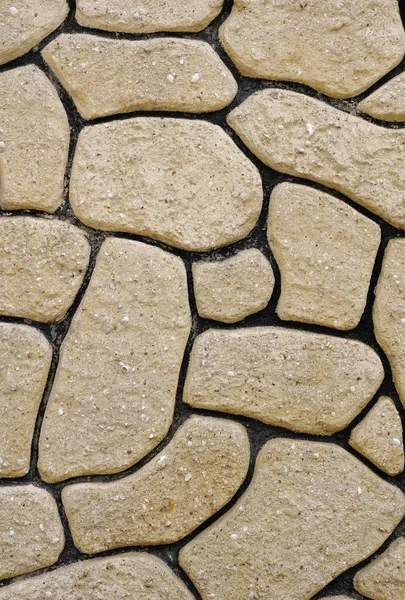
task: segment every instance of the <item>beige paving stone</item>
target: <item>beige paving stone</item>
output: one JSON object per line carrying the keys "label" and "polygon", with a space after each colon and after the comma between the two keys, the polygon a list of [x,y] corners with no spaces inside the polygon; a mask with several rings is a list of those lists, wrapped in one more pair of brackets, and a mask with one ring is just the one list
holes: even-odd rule
{"label": "beige paving stone", "polygon": [[348,452],[336,445],[289,439],[275,439],[268,442],[259,453],[252,482],[245,493],[228,512],[184,547],[180,553],[180,564],[195,584],[203,599],[230,600],[270,598],[274,600],[308,600],[338,575],[371,555],[389,536],[405,513],[405,498],[400,490],[381,479]]}
{"label": "beige paving stone", "polygon": [[127,552],[129,553],[77,562],[37,576],[17,582],[0,589],[0,600],[62,600],[121,600],[126,597],[136,600],[193,600],[193,597],[181,580],[177,578],[165,563],[156,557],[145,553]]}
{"label": "beige paving stone", "polygon": [[64,546],[64,533],[55,501],[49,492],[34,485],[26,485],[22,486],[0,486],[0,512],[1,516],[0,529],[0,580],[31,572],[55,564]]}
{"label": "beige paving stone", "polygon": [[228,115],[228,122],[251,151],[259,157],[265,164],[278,171],[312,180],[344,193],[350,198],[398,228],[405,229],[405,131],[388,129],[341,111],[303,94],[279,89],[268,89],[254,94]]}
{"label": "beige paving stone", "polygon": [[387,82],[363,100],[358,105],[358,109],[367,114],[378,119],[393,122],[398,122],[405,121],[405,102],[404,98],[405,92],[405,73],[403,72]]}
{"label": "beige paving stone", "polygon": [[366,416],[352,431],[349,442],[352,447],[362,454],[372,462],[379,468],[391,475],[396,475],[400,473],[404,470],[404,458],[403,435],[402,425],[400,416],[392,400],[387,397],[382,397]]}
{"label": "beige paving stone", "polygon": [[44,481],[54,482],[76,476],[119,472],[134,464],[154,448],[166,434],[172,421],[179,372],[190,329],[190,315],[185,267],[181,259],[155,247],[126,239],[110,238],[102,244],[91,280],[62,346],[59,364],[45,414],[40,437],[38,467]]}
{"label": "beige paving stone", "polygon": [[19,477],[25,475],[29,470],[32,438],[38,410],[47,379],[52,356],[52,350],[50,344],[42,334],[34,328],[24,325],[8,323],[0,323],[0,411],[1,415],[0,428],[0,477]]}
{"label": "beige paving stone", "polygon": [[210,45],[203,41],[164,37],[147,40],[110,39],[86,34],[62,34],[42,50],[42,55],[72,97],[81,115],[86,119],[141,110],[164,110],[197,113],[209,112],[221,109],[232,101],[237,91],[237,84],[231,73]]}
{"label": "beige paving stone", "polygon": [[187,0],[187,2],[179,2],[179,0],[162,0],[158,2],[154,0],[109,0],[77,0],[76,19],[81,25],[103,30],[133,33],[146,33],[164,31],[186,31],[195,32],[203,29],[220,13],[224,0]]}
{"label": "beige paving stone", "polygon": [[196,338],[191,353],[183,396],[185,402],[196,408],[201,408],[248,416],[269,424],[311,434],[329,435],[344,428],[354,419],[373,397],[382,381],[384,373],[380,358],[371,348],[358,341],[278,327],[253,327],[233,330],[208,330]]}
{"label": "beige paving stone", "polygon": [[82,283],[89,260],[90,246],[84,233],[78,228],[66,222],[55,220],[19,216],[0,218],[0,315],[20,317],[45,322],[52,322],[62,319],[73,302]]}
{"label": "beige paving stone", "polygon": [[405,596],[405,538],[399,537],[390,545],[386,551],[357,573],[354,578],[354,585],[356,590],[367,598],[374,600],[402,600]]}
{"label": "beige paving stone", "polygon": [[194,263],[192,268],[195,298],[199,315],[203,317],[229,323],[233,323],[265,308],[271,297],[274,285],[274,276],[272,268],[269,262],[259,250],[253,248],[242,251],[228,259]]}
{"label": "beige paving stone", "polygon": [[243,482],[249,466],[249,444],[245,428],[233,421],[208,417],[193,416],[182,425],[166,448],[137,472],[124,478],[106,483],[81,483],[63,488],[62,498],[75,544],[81,552],[90,554],[124,546],[165,544],[174,542],[186,536],[226,504],[233,496]]}
{"label": "beige paving stone", "polygon": [[235,0],[231,14],[220,29],[220,40],[235,64],[244,75],[268,79],[294,81],[308,85],[332,97],[345,98],[358,95],[402,61],[405,51],[405,36],[396,0],[366,0],[360,4],[357,0],[340,0],[336,2],[321,2],[313,0]]}
{"label": "beige paving stone", "polygon": [[28,65],[0,73],[0,205],[5,210],[24,209],[33,209],[53,213],[62,202],[65,171],[67,162],[70,135],[67,115],[54,87],[42,71],[33,65]]}
{"label": "beige paving stone", "polygon": [[338,595],[336,596],[330,596],[321,598],[320,600],[353,600],[353,598],[345,595]]}
{"label": "beige paving stone", "polygon": [[245,237],[254,226],[260,214],[262,203],[262,187],[259,172],[237,147],[231,139],[219,126],[200,120],[142,117],[86,127],[80,135],[73,165],[70,186],[70,200],[76,216],[92,228],[133,233],[151,237],[176,247],[188,250],[204,251],[227,245]]}
{"label": "beige paving stone", "polygon": [[0,4],[0,64],[3,64],[20,56],[27,52],[58,27],[67,16],[69,8],[66,0],[3,0]]}
{"label": "beige paving stone", "polygon": [[281,319],[315,323],[342,330],[352,329],[358,325],[366,305],[368,289],[376,255],[379,246],[381,235],[379,226],[340,200],[311,187],[288,183],[281,183],[273,190],[270,200],[267,237],[281,273],[281,293],[277,307],[277,314]]}

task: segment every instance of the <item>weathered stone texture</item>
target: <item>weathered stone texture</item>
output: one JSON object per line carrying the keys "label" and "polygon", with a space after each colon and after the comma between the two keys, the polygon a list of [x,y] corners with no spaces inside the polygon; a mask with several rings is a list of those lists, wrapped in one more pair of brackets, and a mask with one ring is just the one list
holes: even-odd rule
{"label": "weathered stone texture", "polygon": [[386,551],[356,574],[354,580],[354,585],[356,590],[367,598],[374,600],[402,600],[405,596],[405,538],[401,537],[392,542]]}
{"label": "weathered stone texture", "polygon": [[387,82],[363,100],[358,105],[358,109],[371,116],[385,121],[398,122],[405,121],[405,73],[401,73]]}

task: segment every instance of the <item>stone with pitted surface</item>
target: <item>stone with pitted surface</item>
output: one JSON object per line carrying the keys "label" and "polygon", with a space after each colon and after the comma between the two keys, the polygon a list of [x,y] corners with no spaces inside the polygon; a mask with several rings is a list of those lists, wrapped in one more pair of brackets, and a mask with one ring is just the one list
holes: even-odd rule
{"label": "stone with pitted surface", "polygon": [[354,580],[354,586],[357,591],[372,600],[403,600],[405,596],[405,537],[400,537],[390,544],[386,551],[356,574]]}
{"label": "stone with pitted surface", "polygon": [[387,121],[396,122],[400,122],[405,121],[405,73],[403,72],[390,80],[364,99],[358,105],[359,110],[375,118]]}

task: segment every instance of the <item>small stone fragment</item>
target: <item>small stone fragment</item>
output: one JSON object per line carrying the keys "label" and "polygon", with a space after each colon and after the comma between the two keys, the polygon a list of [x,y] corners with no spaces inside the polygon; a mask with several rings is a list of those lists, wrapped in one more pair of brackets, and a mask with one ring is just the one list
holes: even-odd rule
{"label": "small stone fragment", "polygon": [[192,268],[195,298],[199,315],[204,318],[212,319],[228,323],[233,323],[261,310],[266,307],[272,295],[274,284],[274,275],[270,263],[259,250],[252,248],[241,252],[224,260],[194,263]]}
{"label": "small stone fragment", "polygon": [[83,280],[89,259],[90,247],[85,235],[79,228],[62,221],[19,216],[17,217],[1,217],[0,222],[0,315],[19,317],[45,322],[53,322],[62,319],[73,302]]}
{"label": "small stone fragment", "polygon": [[401,62],[405,52],[405,34],[396,0],[366,0],[360,3],[356,0],[342,0],[338,2],[261,0],[235,0],[231,14],[220,29],[221,43],[243,75],[274,80],[285,80],[303,83],[334,98],[347,98],[357,95],[366,89]]}
{"label": "small stone fragment", "polygon": [[405,513],[405,497],[399,489],[385,482],[344,449],[333,444],[279,438],[269,441],[259,453],[252,482],[245,493],[228,512],[184,547],[180,552],[180,564],[192,580],[204,600],[238,600],[250,598],[268,598],[272,600],[308,600],[337,576],[374,553],[390,535]]}
{"label": "small stone fragment", "polygon": [[0,426],[0,477],[19,477],[28,473],[30,462],[32,438],[38,410],[47,379],[52,357],[52,350],[50,344],[42,334],[34,328],[24,325],[9,323],[0,323],[0,411],[1,415]]}
{"label": "small stone fragment", "polygon": [[167,118],[140,117],[87,127],[80,134],[73,163],[70,187],[70,200],[76,216],[87,225],[97,229],[127,232],[150,237],[184,250],[205,251],[230,244],[244,238],[254,226],[260,214],[262,203],[262,187],[259,172],[221,128],[206,121]]}
{"label": "small stone fragment", "polygon": [[1,554],[0,559],[0,580],[13,577],[52,565],[56,562],[64,546],[64,534],[56,503],[49,492],[33,485],[26,485],[22,486],[0,486],[0,512],[1,516],[0,539]]}
{"label": "small stone fragment", "polygon": [[405,121],[405,72],[403,72],[387,82],[363,100],[358,105],[358,109],[363,112],[375,118],[392,122],[400,122]]}
{"label": "small stone fragment", "polygon": [[365,308],[370,280],[381,236],[379,226],[337,198],[307,186],[288,183],[281,183],[271,193],[268,222],[268,240],[281,273],[281,294],[277,307],[277,314],[281,319],[313,323],[344,330],[351,329],[357,326]]}
{"label": "small stone fragment", "polygon": [[382,381],[384,373],[380,358],[371,348],[358,341],[278,327],[254,327],[245,329],[223,330],[208,330],[196,338],[191,352],[183,396],[184,401],[194,407],[242,415],[257,419],[265,423],[311,434],[328,435],[345,428],[361,411],[373,397]]}
{"label": "small stone fragment", "polygon": [[249,464],[249,444],[246,430],[234,421],[207,417],[193,416],[182,425],[166,448],[137,472],[124,478],[106,483],[81,483],[63,488],[62,498],[75,544],[80,551],[89,554],[126,546],[167,544],[175,542],[189,534],[221,508],[233,497],[245,478]]}
{"label": "small stone fragment", "polygon": [[397,475],[404,470],[404,454],[402,425],[400,416],[392,400],[387,397],[382,397],[366,416],[352,431],[349,442],[352,447],[359,452],[373,463],[380,469],[391,475]]}
{"label": "small stone fragment", "polygon": [[356,590],[367,598],[374,600],[403,600],[405,596],[405,537],[400,537],[391,543],[387,550],[356,574],[354,578],[354,586]]}
{"label": "small stone fragment", "polygon": [[405,229],[405,132],[400,129],[394,130],[379,126],[339,110],[303,94],[281,89],[268,89],[253,94],[229,114],[228,122],[251,151],[267,165],[278,171],[318,182],[339,191],[396,227]]}
{"label": "small stone fragment", "polygon": [[[163,110],[200,113],[218,110],[231,103],[237,91],[237,84],[231,73],[210,45],[204,41],[175,38],[158,38],[147,40],[110,39],[86,34],[62,34],[42,50],[42,55],[72,97],[81,115],[86,119],[141,110]],[[198,79],[193,75],[197,73]]]}
{"label": "small stone fragment", "polygon": [[21,67],[0,73],[0,176],[1,180],[0,195],[0,205],[4,210],[25,209],[33,209],[53,213],[62,202],[65,171],[67,162],[70,135],[67,115],[54,87],[42,71],[33,65]]}
{"label": "small stone fragment", "polygon": [[134,241],[109,237],[103,244],[99,252],[93,274],[83,299],[73,318],[69,331],[62,345],[60,359],[53,386],[47,405],[40,436],[38,465],[41,476],[46,482],[54,482],[77,476],[119,472],[134,464],[154,448],[165,436],[172,421],[179,372],[190,329],[190,315],[185,267],[181,259],[158,248]]}

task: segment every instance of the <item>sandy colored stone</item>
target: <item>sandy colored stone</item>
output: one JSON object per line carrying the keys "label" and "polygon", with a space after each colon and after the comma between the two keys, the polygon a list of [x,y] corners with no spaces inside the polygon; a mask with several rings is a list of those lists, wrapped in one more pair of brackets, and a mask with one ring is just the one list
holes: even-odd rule
{"label": "sandy colored stone", "polygon": [[277,314],[281,319],[313,323],[344,330],[351,329],[357,326],[365,308],[370,280],[381,236],[379,226],[337,198],[310,187],[289,183],[281,183],[273,190],[270,200],[267,235],[269,243],[281,273],[281,293],[277,306]]}
{"label": "sandy colored stone", "polygon": [[400,537],[391,543],[387,550],[376,559],[357,573],[354,578],[354,586],[356,590],[367,598],[374,600],[403,600],[405,596],[405,537]]}
{"label": "sandy colored stone", "polygon": [[0,486],[0,512],[1,516],[0,527],[0,580],[31,572],[54,564],[57,560],[64,547],[64,534],[55,500],[48,491],[30,484],[22,486]]}
{"label": "sandy colored stone", "polygon": [[358,109],[363,112],[373,117],[383,120],[393,122],[398,122],[405,121],[405,73],[403,72],[393,78],[379,88],[363,100],[358,105]]}
{"label": "sandy colored stone", "polygon": [[103,30],[133,33],[147,33],[163,31],[186,31],[195,32],[203,29],[220,13],[224,0],[189,0],[182,2],[175,0],[122,0],[77,0],[76,19],[81,25]]}
{"label": "sandy colored stone", "polygon": [[185,267],[181,259],[158,248],[134,241],[109,237],[103,244],[99,252],[93,274],[83,299],[73,318],[72,323],[61,349],[59,364],[45,414],[40,436],[38,465],[41,476],[45,481],[54,482],[76,476],[119,472],[134,464],[154,448],[166,435],[172,420],[180,367],[189,333],[191,320],[188,299]]}
{"label": "sandy colored stone", "polygon": [[201,113],[218,110],[231,103],[237,91],[237,84],[231,73],[210,45],[204,41],[162,37],[148,40],[111,39],[85,34],[62,34],[42,50],[42,55],[72,97],[81,115],[87,119],[133,111],[162,110]]}
{"label": "sandy colored stone", "polygon": [[52,350],[50,344],[42,334],[34,328],[19,324],[7,323],[0,323],[0,412],[1,416],[0,425],[0,477],[21,477],[29,472],[32,438],[38,410],[47,379],[52,357]]}
{"label": "sandy colored stone", "polygon": [[206,121],[165,118],[141,117],[86,127],[80,134],[73,164],[70,186],[70,200],[76,216],[87,225],[96,229],[122,231],[151,237],[176,247],[188,250],[204,251],[227,245],[245,237],[254,226],[260,214],[262,203],[262,187],[259,172],[221,128]]}
{"label": "sandy colored stone", "polygon": [[245,493],[228,512],[184,547],[180,552],[180,564],[192,580],[204,600],[211,598],[218,600],[261,599],[282,600],[308,600],[338,575],[373,554],[389,536],[405,513],[405,498],[400,490],[381,479],[354,457],[337,445],[280,438],[269,441],[259,453],[252,482]]}
{"label": "sandy colored stone", "polygon": [[209,417],[191,416],[179,429],[170,443],[156,456],[137,472],[122,479],[106,483],[81,483],[65,487],[62,494],[62,498],[75,544],[80,551],[89,554],[126,546],[166,544],[182,539],[229,502],[244,480],[249,466],[249,443],[246,430],[234,421]]}
{"label": "sandy colored stone", "polygon": [[62,319],[73,302],[82,283],[89,260],[90,246],[84,233],[78,228],[64,221],[17,216],[0,218],[0,315],[20,317],[45,322],[52,322]]}
{"label": "sandy colored stone", "polygon": [[208,330],[196,338],[191,352],[183,396],[184,401],[194,407],[248,416],[269,424],[311,434],[328,435],[345,428],[360,412],[374,396],[383,379],[384,371],[378,355],[369,347],[358,341],[279,327],[254,327],[234,330]]}
{"label": "sandy colored stone", "polygon": [[[353,597],[351,597],[344,595],[339,595],[335,596],[330,596],[321,598],[320,600],[353,600]],[[0,597],[1,599],[1,595]]]}
{"label": "sandy colored stone", "polygon": [[16,58],[27,52],[58,27],[67,16],[69,8],[66,0],[3,0],[0,4],[0,65]]}
{"label": "sandy colored stone", "polygon": [[254,94],[228,115],[228,122],[251,151],[267,165],[278,171],[318,182],[339,191],[396,227],[405,229],[405,131],[389,129],[374,124],[334,108],[320,101],[299,93],[278,89],[267,89]]}
{"label": "sandy colored stone", "polygon": [[351,446],[367,458],[382,470],[391,475],[396,475],[400,473],[404,470],[404,454],[402,425],[400,416],[392,400],[387,397],[382,397],[359,424],[352,431],[349,442]]}
{"label": "sandy colored stone", "polygon": [[0,600],[63,600],[121,600],[125,598],[136,600],[195,600],[183,583],[162,560],[156,557],[145,553],[127,552],[129,553],[77,562],[40,575],[14,583],[0,589]]}
{"label": "sandy colored stone", "polygon": [[400,63],[405,53],[405,34],[396,0],[340,0],[336,2],[324,2],[317,0],[235,0],[231,14],[220,29],[221,43],[243,75],[274,80],[285,80],[303,83],[335,98],[347,98],[359,94]]}
{"label": "sandy colored stone", "polygon": [[194,263],[192,267],[194,290],[198,313],[202,317],[229,323],[233,323],[261,310],[266,307],[272,295],[274,284],[274,276],[272,268],[269,262],[259,250],[252,248],[240,252],[228,259]]}

